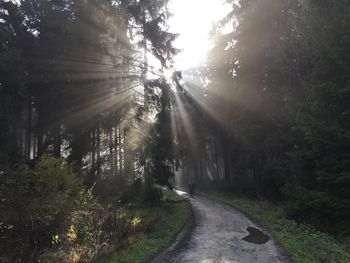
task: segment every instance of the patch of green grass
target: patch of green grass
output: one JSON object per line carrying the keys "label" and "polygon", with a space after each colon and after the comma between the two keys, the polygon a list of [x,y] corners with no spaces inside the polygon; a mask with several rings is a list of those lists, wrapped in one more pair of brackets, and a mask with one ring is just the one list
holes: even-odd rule
{"label": "patch of green grass", "polygon": [[133,236],[129,242],[129,246],[126,248],[114,253],[109,259],[99,259],[94,262],[99,263],[132,263],[145,262],[150,259],[151,256],[163,249],[168,247],[173,239],[183,227],[188,219],[190,218],[192,212],[188,203],[181,197],[170,191],[164,191],[164,198],[159,204],[155,205],[132,206],[125,208],[125,213],[130,213],[145,221],[152,219],[149,223],[152,224],[150,232],[144,230],[144,233]]}
{"label": "patch of green grass", "polygon": [[250,217],[258,221],[271,232],[290,256],[293,262],[298,263],[350,263],[350,254],[346,252],[345,248],[330,235],[316,230],[310,226],[302,224],[297,224],[295,221],[287,219],[282,208],[267,202],[242,198],[238,198],[228,193],[223,193],[215,191],[206,191],[202,194],[232,206],[240,210],[245,213]]}

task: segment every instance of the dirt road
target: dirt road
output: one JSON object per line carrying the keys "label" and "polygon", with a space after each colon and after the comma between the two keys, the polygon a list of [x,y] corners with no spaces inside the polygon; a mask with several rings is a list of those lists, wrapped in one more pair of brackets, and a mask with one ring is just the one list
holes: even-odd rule
{"label": "dirt road", "polygon": [[179,237],[177,241],[169,248],[152,261],[154,263],[184,263],[188,262],[211,263],[261,263],[290,262],[282,250],[268,234],[244,215],[235,209],[223,204],[201,196],[197,196],[190,199],[195,214],[194,223],[191,231]]}

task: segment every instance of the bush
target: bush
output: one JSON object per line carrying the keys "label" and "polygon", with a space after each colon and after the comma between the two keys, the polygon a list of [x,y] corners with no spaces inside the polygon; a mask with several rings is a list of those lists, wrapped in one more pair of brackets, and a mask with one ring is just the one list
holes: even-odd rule
{"label": "bush", "polygon": [[[78,178],[72,171],[71,167],[61,159],[43,156],[31,170],[28,166],[23,165],[15,169],[1,169],[0,178],[0,262],[12,263],[21,262],[90,262],[97,256],[104,256],[128,246],[131,239],[136,237],[141,233],[147,233],[152,231],[155,222],[159,222],[159,217],[155,215],[146,220],[131,213],[126,213],[120,206],[118,201],[121,196],[120,192],[114,196],[112,200],[106,200],[101,204],[93,195],[93,189],[86,189]],[[135,181],[135,183],[125,188],[126,199],[139,198],[147,202],[155,202],[161,200],[162,192],[160,188],[145,188],[140,181]],[[109,189],[115,189],[121,186],[113,185]]]}
{"label": "bush", "polygon": [[72,213],[82,202],[86,201],[86,192],[83,188],[81,183],[73,173],[71,168],[60,159],[44,156],[38,162],[34,169],[30,169],[24,165],[15,170],[7,170],[2,172],[0,176],[0,227],[1,237],[0,254],[4,256],[11,262],[31,261],[35,261],[39,251],[43,249],[51,246],[53,237],[62,232],[70,227],[70,222],[68,219]]}
{"label": "bush", "polygon": [[[18,262],[90,262],[97,256],[104,256],[129,245],[131,235],[136,237],[139,232],[149,231],[156,220],[145,221],[134,215],[125,213],[112,199],[114,204],[100,203],[92,196],[93,189],[85,189],[80,181],[69,166],[61,159],[43,156],[32,169],[24,165],[15,170],[5,169],[0,174],[0,262],[13,263]],[[159,197],[159,192],[150,198]],[[134,190],[139,188],[133,185]]]}
{"label": "bush", "polygon": [[127,182],[124,177],[116,176],[112,176],[114,177],[102,178],[98,178],[95,183],[94,189],[94,193],[99,199],[100,200],[104,202],[118,202],[122,194],[124,188],[128,187],[128,182]]}
{"label": "bush", "polygon": [[144,187],[143,196],[143,201],[147,203],[154,203],[158,202],[162,199],[163,195],[163,192],[161,188],[153,186],[149,186],[145,185]]}
{"label": "bush", "polygon": [[322,230],[338,234],[348,230],[348,223],[350,219],[350,202],[347,200],[343,200],[330,196],[329,193],[310,190],[301,186],[286,185],[283,189],[288,201],[286,202],[285,209],[289,217],[300,221],[304,221],[313,225]]}

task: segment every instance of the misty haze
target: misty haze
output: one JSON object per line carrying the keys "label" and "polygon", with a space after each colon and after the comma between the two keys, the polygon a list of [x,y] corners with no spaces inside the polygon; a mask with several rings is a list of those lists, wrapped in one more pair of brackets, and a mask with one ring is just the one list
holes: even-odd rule
{"label": "misty haze", "polygon": [[350,0],[0,0],[0,263],[340,263],[350,263]]}

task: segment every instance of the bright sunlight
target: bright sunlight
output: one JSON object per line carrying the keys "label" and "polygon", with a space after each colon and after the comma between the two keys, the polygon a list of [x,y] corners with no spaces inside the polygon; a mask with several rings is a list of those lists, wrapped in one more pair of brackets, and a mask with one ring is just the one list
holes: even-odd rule
{"label": "bright sunlight", "polygon": [[214,24],[224,17],[231,10],[230,5],[226,4],[221,0],[186,0],[188,1],[180,0],[173,0],[170,4],[170,10],[174,15],[169,19],[170,31],[181,34],[175,42],[175,46],[183,50],[175,59],[176,66],[178,69],[185,70],[198,65],[205,59],[207,51],[211,48],[211,42],[209,38],[209,34]]}

